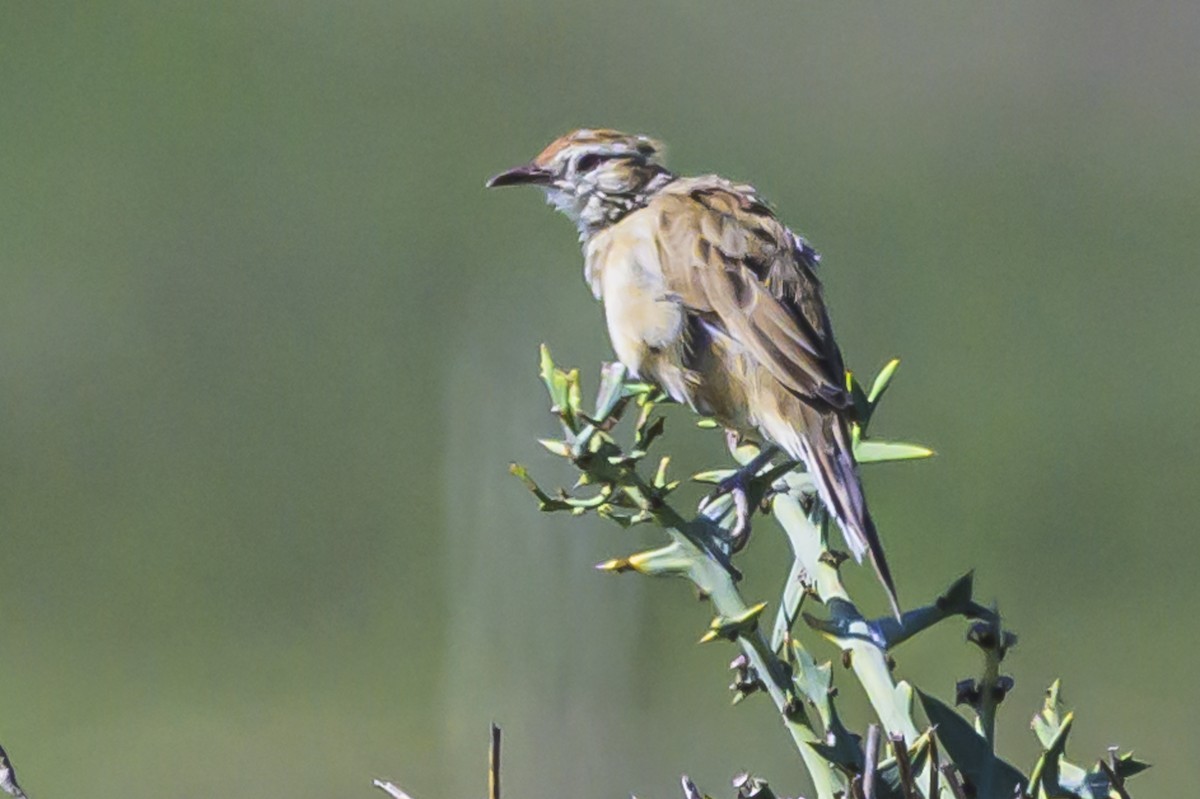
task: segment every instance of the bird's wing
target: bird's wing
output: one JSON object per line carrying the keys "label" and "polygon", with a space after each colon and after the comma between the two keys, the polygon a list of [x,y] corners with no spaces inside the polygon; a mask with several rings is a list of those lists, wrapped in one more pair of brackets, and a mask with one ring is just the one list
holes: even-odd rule
{"label": "bird's wing", "polygon": [[791,233],[749,187],[734,185],[718,178],[692,179],[656,196],[647,209],[657,221],[658,254],[666,281],[690,312],[719,327],[791,392],[819,410],[849,411],[853,404],[846,388],[844,363],[834,338],[814,268],[819,257],[801,238]]}

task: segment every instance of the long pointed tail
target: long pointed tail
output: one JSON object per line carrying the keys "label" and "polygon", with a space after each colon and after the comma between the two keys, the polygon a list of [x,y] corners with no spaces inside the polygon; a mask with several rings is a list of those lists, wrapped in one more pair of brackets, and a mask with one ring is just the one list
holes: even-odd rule
{"label": "long pointed tail", "polygon": [[868,509],[854,458],[849,425],[835,413],[822,413],[797,400],[797,415],[803,424],[796,426],[794,415],[787,436],[770,435],[793,456],[803,461],[814,479],[820,499],[842,531],[844,539],[858,562],[862,562],[864,555],[869,555],[874,569],[887,592],[893,613],[899,620],[901,612],[895,586],[876,527]]}

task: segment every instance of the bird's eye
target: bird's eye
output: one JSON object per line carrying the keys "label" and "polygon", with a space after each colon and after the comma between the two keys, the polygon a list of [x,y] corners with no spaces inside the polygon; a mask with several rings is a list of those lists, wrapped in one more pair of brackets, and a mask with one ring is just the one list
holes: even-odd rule
{"label": "bird's eye", "polygon": [[582,173],[589,172],[605,160],[608,160],[611,156],[598,153],[588,153],[581,156],[576,163],[576,171]]}

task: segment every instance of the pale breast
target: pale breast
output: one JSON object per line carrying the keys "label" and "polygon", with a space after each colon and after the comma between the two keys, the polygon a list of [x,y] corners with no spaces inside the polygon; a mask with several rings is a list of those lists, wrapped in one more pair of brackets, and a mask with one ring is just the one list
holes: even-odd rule
{"label": "pale breast", "polygon": [[668,291],[657,254],[653,228],[647,224],[649,218],[641,212],[636,212],[590,239],[586,251],[585,277],[597,298],[603,302],[606,320],[613,347],[619,359],[634,373],[640,373],[647,360],[669,350],[676,350],[682,344],[685,316],[680,297]]}

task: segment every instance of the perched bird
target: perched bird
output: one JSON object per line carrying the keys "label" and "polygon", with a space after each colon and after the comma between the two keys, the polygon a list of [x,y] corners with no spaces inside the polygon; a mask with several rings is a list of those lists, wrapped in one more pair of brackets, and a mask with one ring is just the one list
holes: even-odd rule
{"label": "perched bird", "polygon": [[576,223],[585,258],[585,280],[602,305],[614,351],[631,373],[658,385],[674,399],[742,434],[758,434],[807,467],[820,498],[858,561],[868,554],[898,616],[899,610],[894,583],[864,496],[853,453],[850,427],[854,412],[841,353],[835,341],[816,272],[819,254],[778,220],[753,187],[716,176],[683,177],[666,170],[661,161],[662,145],[648,137],[604,129],[579,129],[555,140],[531,162],[492,177],[486,186],[534,185],[545,190],[549,202]]}

